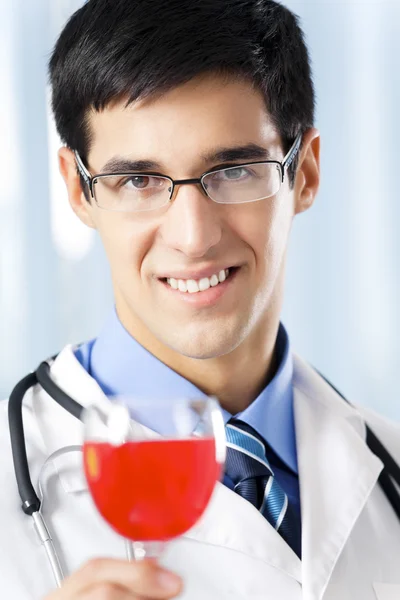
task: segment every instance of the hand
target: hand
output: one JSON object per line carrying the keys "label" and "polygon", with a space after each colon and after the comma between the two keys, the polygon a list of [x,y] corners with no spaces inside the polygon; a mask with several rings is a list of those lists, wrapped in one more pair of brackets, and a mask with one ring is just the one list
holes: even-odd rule
{"label": "hand", "polygon": [[74,573],[64,581],[63,586],[48,596],[43,600],[164,600],[176,597],[182,589],[182,581],[178,576],[160,567],[155,560],[148,559],[136,562],[129,562],[125,560],[107,559],[94,559],[85,564],[82,568]]}

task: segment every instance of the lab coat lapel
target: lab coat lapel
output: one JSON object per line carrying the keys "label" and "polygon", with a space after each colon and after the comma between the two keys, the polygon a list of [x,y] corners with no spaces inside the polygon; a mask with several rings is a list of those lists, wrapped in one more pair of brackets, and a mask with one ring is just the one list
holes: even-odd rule
{"label": "lab coat lapel", "polygon": [[377,480],[382,467],[382,462],[372,454],[365,443],[365,427],[358,413],[348,405],[305,363],[295,356],[294,375],[294,407],[299,469],[302,521],[302,570],[303,596],[305,600],[321,600],[337,560]]}
{"label": "lab coat lapel", "polygon": [[229,548],[265,562],[269,565],[278,569],[301,584],[301,561],[295,553],[256,508],[243,498],[222,484],[218,483],[211,501],[203,517],[195,527],[184,536],[208,544]]}

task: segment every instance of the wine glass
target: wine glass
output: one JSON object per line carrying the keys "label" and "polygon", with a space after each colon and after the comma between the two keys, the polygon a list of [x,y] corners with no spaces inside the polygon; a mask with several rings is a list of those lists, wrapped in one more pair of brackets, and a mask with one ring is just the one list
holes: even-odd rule
{"label": "wine glass", "polygon": [[224,423],[220,407],[215,397],[166,399],[152,398],[118,397],[101,406],[90,406],[83,411],[84,437],[83,453],[84,471],[93,500],[99,512],[112,528],[128,541],[129,558],[159,557],[168,541],[183,534],[195,525],[204,512],[210,500],[216,483],[221,477],[225,460],[226,444]]}

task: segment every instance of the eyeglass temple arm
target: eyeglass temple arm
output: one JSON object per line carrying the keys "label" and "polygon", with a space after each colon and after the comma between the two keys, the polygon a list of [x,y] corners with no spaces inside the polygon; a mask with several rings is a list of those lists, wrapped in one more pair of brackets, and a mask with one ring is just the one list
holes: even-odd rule
{"label": "eyeglass temple arm", "polygon": [[75,149],[74,153],[78,169],[85,182],[88,186],[90,190],[90,191],[92,195],[92,187],[91,185],[92,179],[81,158],[77,151]]}
{"label": "eyeglass temple arm", "polygon": [[296,138],[295,141],[285,157],[282,163],[282,178],[283,180],[285,169],[285,168],[289,168],[296,156],[298,152],[301,145],[302,139],[302,133],[300,132]]}

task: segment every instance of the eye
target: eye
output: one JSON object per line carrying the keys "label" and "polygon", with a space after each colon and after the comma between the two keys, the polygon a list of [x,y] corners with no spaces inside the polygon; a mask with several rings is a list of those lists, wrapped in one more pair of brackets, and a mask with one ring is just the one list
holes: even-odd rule
{"label": "eye", "polygon": [[256,175],[247,167],[241,166],[235,167],[229,167],[216,172],[211,176],[214,183],[218,183],[239,182],[243,181]]}
{"label": "eye", "polygon": [[221,173],[229,180],[236,180],[244,177],[245,176],[249,174],[249,171],[243,167],[238,167],[236,168],[230,168],[226,170]]}
{"label": "eye", "polygon": [[156,185],[157,178],[152,178],[148,176],[139,175],[130,177],[125,179],[121,181],[120,187],[124,188],[128,190],[135,190],[144,189],[150,185],[151,185],[151,179],[155,179],[153,185]]}

